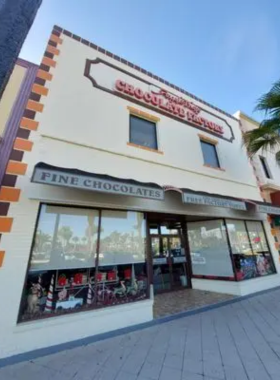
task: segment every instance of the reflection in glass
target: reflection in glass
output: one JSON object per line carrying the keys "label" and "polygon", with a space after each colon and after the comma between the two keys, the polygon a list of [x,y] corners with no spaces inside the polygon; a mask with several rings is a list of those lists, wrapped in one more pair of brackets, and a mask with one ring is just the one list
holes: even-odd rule
{"label": "reflection in glass", "polygon": [[223,220],[209,220],[211,221],[195,222],[188,223],[188,236],[191,254],[193,274],[198,275],[228,277],[233,277],[233,271],[228,244],[227,242],[225,228],[223,224]]}
{"label": "reflection in glass", "polygon": [[167,227],[163,225],[161,226],[160,227],[160,231],[162,235],[178,235],[178,229],[167,228]]}
{"label": "reflection in glass", "polygon": [[250,255],[253,253],[252,252],[248,236],[245,225],[245,222],[240,220],[226,220],[229,236],[232,252],[234,254],[243,254]]}
{"label": "reflection in glass", "polygon": [[145,222],[143,213],[124,211],[117,211],[103,210],[101,218],[101,226],[100,245],[99,264],[104,265],[125,264],[130,263],[145,262]]}
{"label": "reflection in glass", "polygon": [[250,221],[251,222],[246,222],[250,239],[254,253],[256,253],[268,251],[268,247],[265,236],[262,223],[258,222]]}
{"label": "reflection in glass", "polygon": [[95,267],[96,246],[98,227],[98,211],[94,210],[43,205],[41,210],[34,243],[31,260],[31,266],[30,270],[77,268]]}

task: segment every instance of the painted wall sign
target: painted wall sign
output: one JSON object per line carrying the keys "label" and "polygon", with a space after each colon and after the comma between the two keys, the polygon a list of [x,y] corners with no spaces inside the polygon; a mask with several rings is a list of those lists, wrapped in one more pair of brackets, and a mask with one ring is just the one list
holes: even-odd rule
{"label": "painted wall sign", "polygon": [[271,206],[267,205],[261,205],[257,204],[256,207],[256,211],[262,213],[272,214],[276,215],[280,215],[280,208],[278,207]]}
{"label": "painted wall sign", "polygon": [[153,91],[148,91],[144,92],[141,88],[137,87],[118,79],[115,83],[115,87],[117,91],[122,92],[138,99],[144,102],[164,110],[171,114],[176,115],[193,123],[217,133],[223,135],[224,131],[223,127],[199,115],[201,109],[193,103],[182,98],[177,97],[173,95],[162,89],[157,92]]}
{"label": "painted wall sign", "polygon": [[87,58],[84,73],[85,77],[89,79],[94,87],[100,90],[146,108],[182,123],[194,127],[227,141],[231,142],[235,139],[232,127],[227,118],[218,110],[209,106],[204,107],[202,101],[193,102],[191,97],[187,94],[182,93],[184,97],[179,96],[162,88],[135,74],[100,58],[96,58],[91,60]]}
{"label": "painted wall sign", "polygon": [[160,200],[164,200],[164,191],[153,187],[143,186],[127,183],[110,180],[101,179],[98,177],[81,175],[71,174],[67,172],[39,168],[35,168],[32,179],[32,182],[51,185],[61,186],[71,188],[75,188],[99,192],[106,193],[139,197],[149,199]]}
{"label": "painted wall sign", "polygon": [[234,200],[216,197],[203,195],[200,195],[187,192],[183,192],[182,198],[184,203],[194,204],[198,204],[208,206],[221,207],[234,209],[239,210],[247,210],[245,202]]}

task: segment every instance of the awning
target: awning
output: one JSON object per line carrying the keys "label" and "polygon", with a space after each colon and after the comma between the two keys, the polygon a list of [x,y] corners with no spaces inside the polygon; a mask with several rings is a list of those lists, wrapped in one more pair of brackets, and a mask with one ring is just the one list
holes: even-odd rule
{"label": "awning", "polygon": [[256,212],[280,215],[280,207],[276,207],[268,203],[248,200],[203,192],[195,191],[191,189],[179,188],[172,186],[161,186],[155,183],[149,183],[141,182],[131,179],[118,178],[112,176],[87,172],[76,169],[59,167],[40,162],[35,166],[31,181],[36,183],[66,187],[118,195],[124,195],[163,201],[165,192],[170,191],[176,191],[181,194],[183,203],[207,206],[227,208],[245,211],[247,210],[247,205],[254,205]]}
{"label": "awning", "polygon": [[164,192],[163,188],[156,184],[139,182],[131,179],[122,179],[106,175],[96,174],[75,169],[63,168],[54,166],[44,163],[39,163],[35,166],[31,181],[36,183],[66,187],[93,191],[98,192],[139,197],[149,199],[160,200],[164,200]]}

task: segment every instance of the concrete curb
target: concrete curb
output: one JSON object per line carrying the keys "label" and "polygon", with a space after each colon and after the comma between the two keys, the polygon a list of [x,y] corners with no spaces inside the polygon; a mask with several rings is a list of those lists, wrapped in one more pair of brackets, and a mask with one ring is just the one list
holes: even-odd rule
{"label": "concrete curb", "polygon": [[136,331],[182,318],[209,311],[255,297],[264,294],[278,290],[280,290],[280,286],[248,295],[239,297],[194,309],[182,312],[152,320],[152,321],[109,332],[100,334],[77,340],[32,351],[1,359],[0,360],[0,368],[26,361],[31,361],[41,357],[57,353],[63,351],[90,344]]}

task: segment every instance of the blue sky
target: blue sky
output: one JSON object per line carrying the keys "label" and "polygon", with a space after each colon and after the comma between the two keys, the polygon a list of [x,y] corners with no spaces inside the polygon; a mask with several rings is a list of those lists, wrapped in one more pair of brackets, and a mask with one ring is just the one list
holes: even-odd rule
{"label": "blue sky", "polygon": [[121,56],[179,86],[226,111],[232,113],[239,109],[259,120],[261,116],[253,112],[256,101],[261,94],[269,90],[271,84],[280,78],[280,0],[274,0],[101,0],[44,0],[19,56],[39,64],[53,25],[56,24]]}

